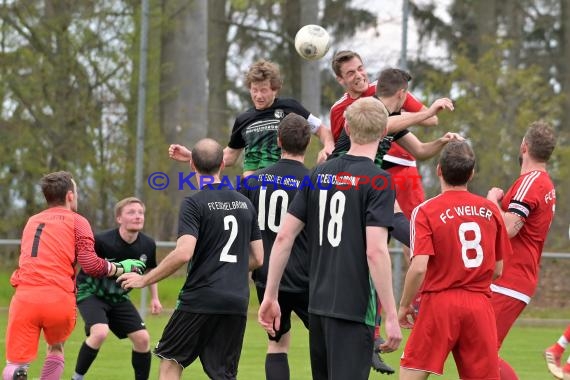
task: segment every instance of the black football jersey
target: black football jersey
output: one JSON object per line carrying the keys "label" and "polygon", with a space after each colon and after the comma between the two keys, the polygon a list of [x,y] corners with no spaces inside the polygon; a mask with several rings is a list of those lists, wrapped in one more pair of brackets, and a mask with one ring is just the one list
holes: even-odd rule
{"label": "black football jersey", "polygon": [[366,251],[366,226],[377,226],[391,228],[395,195],[390,175],[376,166],[370,158],[348,155],[344,155],[316,167],[311,173],[311,182],[314,186],[303,186],[300,192],[295,198],[289,209],[290,213],[305,223],[309,241],[309,249],[311,253],[309,311],[314,314],[366,323],[373,326],[376,312],[376,294],[369,273]]}
{"label": "black football jersey", "polygon": [[[280,226],[288,208],[298,191],[298,187],[309,174],[309,170],[301,163],[294,160],[282,159],[275,164],[267,168],[257,171],[246,179],[240,191],[251,200],[257,210],[259,227],[261,231],[264,249],[264,265],[253,272],[253,278],[257,286],[262,287],[266,286],[270,253]],[[302,231],[295,240],[290,257],[279,287],[280,291],[293,292],[303,292],[308,290],[309,255],[307,248],[307,241],[306,232]]]}
{"label": "black football jersey", "polygon": [[250,242],[261,238],[254,207],[246,197],[234,190],[217,190],[206,187],[197,193],[184,199],[180,210],[178,236],[193,235],[197,240],[193,256],[188,265],[187,277],[178,298],[177,308],[188,312],[208,314],[229,314],[246,315],[249,298],[248,274]]}

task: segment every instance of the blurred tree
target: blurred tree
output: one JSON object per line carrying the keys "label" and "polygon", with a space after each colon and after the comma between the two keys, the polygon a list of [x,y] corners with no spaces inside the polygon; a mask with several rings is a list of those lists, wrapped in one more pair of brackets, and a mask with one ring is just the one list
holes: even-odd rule
{"label": "blurred tree", "polygon": [[[456,111],[450,115],[442,115],[440,124],[445,125],[445,130],[459,130],[472,140],[478,159],[478,174],[472,188],[483,195],[490,186],[508,187],[519,174],[517,159],[518,148],[522,135],[530,122],[542,118],[551,121],[560,134],[559,145],[552,163],[552,176],[557,186],[557,212],[548,243],[548,249],[568,249],[567,229],[570,218],[570,205],[564,201],[570,188],[570,180],[562,162],[568,159],[568,128],[561,128],[570,121],[570,105],[567,94],[570,89],[567,64],[563,63],[570,57],[568,42],[568,6],[565,0],[483,1],[455,0],[449,6],[450,22],[445,22],[435,16],[433,2],[424,6],[412,3],[412,12],[419,26],[421,43],[434,40],[447,47],[448,61],[429,61],[421,50],[410,68],[415,77],[414,87],[423,90],[427,97],[434,99],[442,95],[451,96],[457,100]],[[423,165],[424,174],[433,174],[433,167]],[[435,191],[437,183],[427,181],[431,194]]]}
{"label": "blurred tree", "polygon": [[[207,52],[208,45],[207,24],[207,0],[163,0],[160,49],[160,127],[164,141],[160,154],[166,158],[169,143],[177,143],[191,146],[198,140],[207,136],[208,126]],[[168,173],[171,177],[171,186],[164,192],[170,201],[170,207],[164,207],[154,213],[162,223],[158,236],[175,237],[177,233],[178,208],[185,193],[177,188],[178,172],[190,173],[189,166],[170,161],[167,165],[156,169]]]}
{"label": "blurred tree", "polygon": [[116,164],[119,150],[109,146],[109,141],[119,144],[125,141],[125,120],[121,109],[127,96],[122,86],[129,81],[130,67],[125,43],[131,31],[129,27],[130,9],[123,3],[87,1],[80,2],[46,0],[38,2],[4,2],[0,5],[1,41],[0,51],[2,91],[0,141],[3,158],[1,179],[3,192],[0,198],[0,235],[18,237],[27,216],[45,206],[37,185],[41,176],[49,171],[68,170],[74,174],[82,196],[81,211],[97,225],[113,211],[108,207],[114,194],[124,186],[123,178],[124,168]]}

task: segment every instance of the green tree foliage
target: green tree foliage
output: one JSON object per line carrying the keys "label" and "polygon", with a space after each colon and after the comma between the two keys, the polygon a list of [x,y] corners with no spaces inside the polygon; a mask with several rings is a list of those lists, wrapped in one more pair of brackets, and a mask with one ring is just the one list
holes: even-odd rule
{"label": "green tree foliage", "polygon": [[[448,55],[447,60],[428,60],[420,50],[419,58],[411,64],[415,87],[421,89],[432,98],[450,96],[456,99],[456,110],[453,114],[440,116],[440,124],[447,130],[459,130],[471,140],[478,158],[477,176],[472,185],[473,190],[484,195],[490,186],[508,187],[519,174],[517,155],[522,135],[531,122],[543,118],[553,124],[559,135],[559,144],[550,165],[551,174],[557,188],[557,212],[547,246],[551,250],[568,250],[568,224],[570,220],[570,204],[567,200],[570,184],[567,167],[564,163],[569,161],[567,124],[570,120],[570,113],[568,92],[570,83],[566,61],[570,58],[570,48],[566,40],[568,35],[568,4],[561,0],[507,0],[503,2],[456,0],[449,5],[450,21],[445,22],[434,15],[435,2],[422,7],[412,4],[412,12],[419,25],[420,41],[437,41],[447,47]],[[424,173],[433,175],[433,163],[423,166]],[[440,134],[433,131],[421,135],[425,138]],[[428,181],[432,195],[437,185]]]}
{"label": "green tree foliage", "polygon": [[41,176],[49,171],[70,170],[76,177],[82,197],[83,212],[93,221],[108,219],[108,204],[124,184],[122,178],[125,168],[121,164],[124,144],[128,136],[125,130],[126,120],[124,106],[127,95],[123,88],[130,78],[130,59],[126,53],[131,40],[132,26],[128,9],[119,7],[113,2],[86,1],[79,3],[68,1],[45,0],[36,2],[4,2],[0,7],[0,19],[2,35],[0,58],[2,62],[0,99],[2,106],[0,140],[3,162],[0,178],[2,185],[0,235],[17,238],[27,216],[43,207],[43,200],[37,184]]}

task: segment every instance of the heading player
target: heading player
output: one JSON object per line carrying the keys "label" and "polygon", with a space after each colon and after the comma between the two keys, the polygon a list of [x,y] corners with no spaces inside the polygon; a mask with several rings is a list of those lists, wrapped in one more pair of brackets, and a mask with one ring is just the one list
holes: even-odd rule
{"label": "heading player", "polygon": [[[292,112],[300,115],[306,119],[311,126],[311,132],[317,135],[324,147],[319,154],[318,162],[324,161],[334,148],[334,143],[330,129],[323,124],[320,119],[309,112],[295,99],[277,97],[282,85],[282,80],[278,66],[274,63],[264,60],[259,60],[251,65],[245,77],[245,82],[254,106],[237,116],[233,126],[230,141],[224,151],[224,161],[226,166],[233,166],[244,149],[244,160],[243,175],[248,176],[256,170],[264,168],[278,161],[281,153],[277,143],[277,131],[279,123],[286,115]],[[188,161],[192,159],[191,151],[182,145],[172,144],[169,148],[170,157],[179,161]]]}

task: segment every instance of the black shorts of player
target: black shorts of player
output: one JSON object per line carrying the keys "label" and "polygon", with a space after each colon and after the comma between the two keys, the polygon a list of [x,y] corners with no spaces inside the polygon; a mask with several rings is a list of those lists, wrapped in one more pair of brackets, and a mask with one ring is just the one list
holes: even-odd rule
{"label": "black shorts of player", "polygon": [[95,324],[107,324],[112,332],[120,339],[126,338],[128,334],[141,330],[146,329],[144,322],[132,302],[128,300],[122,302],[116,303],[107,302],[99,297],[93,295],[78,303],[78,308],[85,323],[85,332],[88,337],[90,334],[90,328]]}
{"label": "black shorts of player", "polygon": [[[298,293],[278,291],[278,301],[281,311],[281,320],[280,329],[276,333],[275,337],[268,334],[269,341],[270,340],[278,342],[283,335],[290,331],[291,327],[291,313],[294,311],[297,316],[301,319],[306,328],[309,328],[309,315],[308,310],[309,294],[307,289],[307,292]],[[257,294],[260,305],[261,303],[266,289],[256,285]]]}
{"label": "black shorts of player", "polygon": [[212,379],[232,379],[236,378],[246,325],[247,316],[237,315],[201,314],[175,310],[167,324],[161,337],[154,350],[154,354],[165,360],[173,360],[185,369],[199,357],[205,373]]}
{"label": "black shorts of player", "polygon": [[369,378],[373,348],[373,338],[374,328],[363,323],[341,319],[310,314],[310,322],[309,331],[311,367],[313,380],[326,380],[339,379],[364,380]]}

